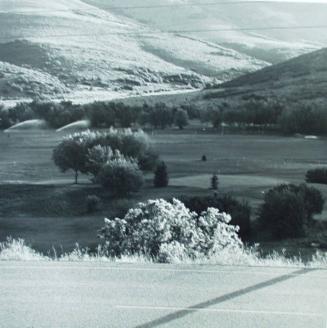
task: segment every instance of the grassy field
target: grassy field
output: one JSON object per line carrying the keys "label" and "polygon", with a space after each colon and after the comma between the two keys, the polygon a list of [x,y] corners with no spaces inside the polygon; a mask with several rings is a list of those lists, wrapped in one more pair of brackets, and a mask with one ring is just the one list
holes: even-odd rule
{"label": "grassy field", "polygon": [[[90,184],[87,177],[82,177],[80,186],[72,185],[73,177],[71,173],[61,174],[54,165],[51,158],[53,148],[64,135],[53,131],[0,133],[0,149],[2,150],[0,158],[0,242],[8,236],[23,238],[38,250],[45,251],[54,246],[59,250],[71,250],[77,241],[82,247],[94,247],[97,243],[97,231],[102,225],[104,217],[118,215],[127,207],[137,202],[151,198],[177,196],[188,194],[195,195],[210,194],[209,183],[211,174],[215,172],[219,173],[220,192],[229,193],[241,199],[247,200],[255,209],[262,200],[265,191],[277,184],[285,182],[302,183],[307,169],[327,164],[326,139],[314,140],[307,140],[303,138],[255,135],[237,135],[201,134],[189,130],[184,132],[172,131],[155,132],[152,136],[155,146],[168,167],[170,175],[170,186],[165,189],[156,189],[152,187],[152,176],[148,174],[146,186],[141,192],[126,200],[114,200],[100,188]],[[102,200],[102,206],[97,213],[90,214],[86,212],[85,197],[92,194],[98,195]],[[327,186],[316,185],[323,193],[327,199]],[[327,207],[320,218],[327,219]],[[201,158],[205,154],[208,160],[202,163]]]}

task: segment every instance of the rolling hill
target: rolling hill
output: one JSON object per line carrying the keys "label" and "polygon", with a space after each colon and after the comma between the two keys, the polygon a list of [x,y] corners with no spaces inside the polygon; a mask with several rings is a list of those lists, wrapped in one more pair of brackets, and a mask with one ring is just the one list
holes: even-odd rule
{"label": "rolling hill", "polygon": [[268,65],[268,63],[211,42],[205,42],[176,34],[164,33],[128,18],[104,10],[78,0],[59,0],[54,2],[50,0],[2,0],[0,4],[0,94],[1,99],[11,99],[43,97],[54,98],[69,98],[82,100],[111,98],[132,95],[200,88],[210,81],[221,82]]}
{"label": "rolling hill", "polygon": [[299,101],[326,100],[327,96],[327,47],[308,54],[302,55],[284,62],[270,66],[227,82],[219,86],[218,91],[212,91],[205,97],[209,98],[233,96],[250,94],[254,94],[264,96],[276,97],[290,101]]}
{"label": "rolling hill", "polygon": [[[171,105],[194,104],[199,108],[215,108],[221,103],[227,101],[238,105],[251,98],[263,99],[264,98],[277,99],[288,104],[320,102],[323,104],[327,101],[327,47],[319,50],[290,59],[284,62],[266,67],[255,72],[249,73],[222,84],[216,87],[203,90],[194,93],[164,96],[156,96],[147,98],[147,103],[153,103],[163,101]],[[145,100],[133,98],[125,101],[132,103],[140,104]]]}
{"label": "rolling hill", "polygon": [[266,61],[272,64],[286,60],[304,53],[309,52],[327,45],[327,38],[326,29],[298,28],[300,26],[326,26],[327,16],[327,3],[306,3],[302,1],[261,1],[257,2],[249,1],[219,1],[197,0],[124,0],[123,4],[120,0],[84,0],[90,3],[120,15],[134,19],[147,26],[165,31],[178,30],[187,30],[192,32],[182,34],[191,38],[217,44],[261,60]]}
{"label": "rolling hill", "polygon": [[[175,93],[199,89],[207,85],[222,83],[273,64],[322,47],[327,44],[327,34],[310,29],[267,29],[264,27],[311,25],[322,25],[327,19],[327,4],[276,3],[272,2],[206,6],[204,0],[198,1],[196,6],[187,1],[167,0],[157,1],[126,0],[123,4],[115,0],[42,0],[1,0],[0,5],[0,101],[38,98],[67,99],[84,102],[141,95]],[[258,27],[258,31],[242,29],[249,26]],[[203,29],[214,29],[210,32],[202,32]],[[177,32],[190,29],[195,32]]]}

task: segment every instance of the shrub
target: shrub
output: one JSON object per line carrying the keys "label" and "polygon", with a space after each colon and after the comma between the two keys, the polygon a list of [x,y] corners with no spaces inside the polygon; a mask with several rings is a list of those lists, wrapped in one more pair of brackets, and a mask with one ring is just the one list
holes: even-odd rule
{"label": "shrub", "polygon": [[163,162],[161,162],[157,167],[155,172],[154,181],[154,186],[158,188],[168,187],[169,179],[166,164]]}
{"label": "shrub", "polygon": [[260,207],[258,220],[261,226],[266,230],[270,231],[273,237],[280,239],[292,237],[300,237],[305,235],[305,230],[307,225],[311,224],[314,215],[322,212],[324,201],[319,191],[314,188],[310,188],[304,184],[298,186],[290,184],[285,184],[274,187],[265,194],[263,205]]}
{"label": "shrub", "polygon": [[185,196],[181,198],[187,208],[199,214],[204,211],[211,207],[230,214],[232,218],[230,224],[234,225],[239,227],[239,235],[242,240],[246,240],[249,238],[251,230],[251,224],[250,220],[251,216],[251,208],[247,202],[241,202],[229,195],[224,195],[219,197],[215,196],[197,196],[191,197]]}
{"label": "shrub", "polygon": [[213,174],[211,178],[211,189],[212,189],[217,191],[218,190],[218,186],[219,182],[218,176],[217,174]]}
{"label": "shrub", "polygon": [[98,210],[100,205],[101,201],[99,197],[95,195],[88,195],[86,199],[86,203],[87,211],[88,213],[92,213]]}
{"label": "shrub", "polygon": [[111,160],[104,165],[97,176],[96,181],[101,184],[104,188],[108,189],[116,196],[126,196],[132,192],[137,192],[142,187],[143,183],[143,176],[136,162],[132,160],[121,157],[116,159]]}
{"label": "shrub", "polygon": [[156,168],[158,164],[159,156],[154,150],[150,148],[138,157],[138,162],[139,166],[142,171],[152,171]]}
{"label": "shrub", "polygon": [[134,208],[129,210],[123,218],[105,219],[105,226],[100,230],[99,235],[104,241],[104,246],[109,256],[121,256],[127,254],[141,254],[155,258],[162,262],[170,262],[175,259],[190,258],[194,259],[202,256],[207,257],[227,249],[231,250],[241,248],[242,244],[237,235],[238,228],[229,224],[231,217],[225,213],[221,213],[216,209],[211,208],[199,215],[186,208],[183,203],[175,199],[170,203],[164,200],[161,199],[157,200],[150,200],[145,203],[140,203]]}
{"label": "shrub", "polygon": [[309,170],[307,171],[306,176],[306,181],[312,183],[327,184],[327,168],[316,168],[318,169]]}

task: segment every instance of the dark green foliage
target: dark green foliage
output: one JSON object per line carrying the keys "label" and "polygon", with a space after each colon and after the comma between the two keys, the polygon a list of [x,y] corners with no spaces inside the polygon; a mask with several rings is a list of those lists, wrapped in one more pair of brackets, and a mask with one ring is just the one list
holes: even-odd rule
{"label": "dark green foliage", "polygon": [[86,162],[87,150],[84,143],[79,141],[77,138],[69,138],[71,139],[66,139],[61,142],[53,151],[53,159],[55,164],[59,167],[62,172],[65,172],[70,169],[74,171],[75,175],[75,183],[78,184],[78,176],[79,172],[83,173],[87,173]]}
{"label": "dark green foliage", "polygon": [[35,115],[28,104],[26,103],[20,103],[15,106],[10,108],[5,108],[4,106],[0,106],[0,128],[2,129],[6,129],[18,123],[35,118]]}
{"label": "dark green foliage", "polygon": [[182,109],[179,109],[175,112],[174,117],[174,121],[176,126],[180,129],[184,129],[184,127],[188,125],[188,115],[186,111]]}
{"label": "dark green foliage", "polygon": [[134,107],[128,106],[120,102],[115,104],[115,113],[117,118],[118,124],[119,122],[120,127],[127,128],[131,127],[135,122],[137,122],[140,111],[137,107]]}
{"label": "dark green foliage", "polygon": [[86,199],[86,203],[87,211],[89,213],[97,212],[95,211],[99,210],[100,205],[101,201],[99,197],[95,195],[88,195]]}
{"label": "dark green foliage", "polygon": [[158,188],[168,187],[169,179],[166,164],[163,162],[161,162],[157,167],[155,172],[154,181],[154,186]]}
{"label": "dark green foliage", "polygon": [[208,207],[218,208],[221,212],[225,212],[231,215],[232,219],[230,224],[240,227],[239,235],[242,240],[248,240],[250,235],[251,225],[250,219],[251,215],[251,208],[247,202],[241,202],[229,195],[225,195],[221,196],[200,196],[190,197],[186,196],[181,198],[181,201],[192,211],[194,211],[199,214],[204,211],[206,211]]}
{"label": "dark green foliage", "polygon": [[327,168],[316,168],[318,169],[309,170],[307,171],[306,176],[306,181],[312,183],[327,184]]}
{"label": "dark green foliage", "polygon": [[136,163],[128,160],[118,160],[109,162],[103,166],[97,177],[97,182],[101,184],[105,188],[109,190],[112,194],[119,197],[123,197],[128,196],[131,192],[135,192],[139,191],[142,186],[144,182],[143,175],[139,169]]}
{"label": "dark green foliage", "polygon": [[168,107],[165,103],[156,103],[154,107],[150,108],[147,114],[148,122],[151,125],[155,128],[159,128],[164,129],[173,124],[173,113],[172,109]]}
{"label": "dark green foliage", "polygon": [[35,118],[39,118],[43,119],[47,122],[49,126],[56,129],[85,118],[85,111],[83,107],[79,105],[74,105],[69,101],[65,101],[60,103],[54,103],[34,102],[29,105],[31,109],[34,114]]}
{"label": "dark green foliage", "polygon": [[159,155],[152,149],[149,149],[146,151],[138,157],[138,164],[141,170],[144,171],[152,171],[157,167],[159,159]]}
{"label": "dark green foliage", "polygon": [[296,104],[289,110],[284,112],[281,116],[279,120],[282,132],[286,134],[302,133],[303,134],[327,134],[327,112],[324,104],[313,103],[309,105],[305,104]]}
{"label": "dark green foliage", "polygon": [[261,228],[270,232],[274,238],[279,239],[305,236],[305,228],[312,223],[313,215],[322,212],[324,201],[320,192],[316,188],[311,188],[304,184],[298,185],[284,184],[273,188],[266,193],[264,199],[264,204],[260,207],[258,219]]}
{"label": "dark green foliage", "polygon": [[94,103],[86,105],[86,115],[90,121],[92,127],[97,128],[102,128],[115,127],[116,123],[116,119],[115,108],[110,104],[112,103],[98,102],[94,102]]}

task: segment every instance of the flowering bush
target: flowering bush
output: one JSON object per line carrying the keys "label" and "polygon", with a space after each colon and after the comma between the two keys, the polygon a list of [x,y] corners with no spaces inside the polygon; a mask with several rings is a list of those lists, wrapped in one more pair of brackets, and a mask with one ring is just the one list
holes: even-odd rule
{"label": "flowering bush", "polygon": [[239,250],[243,246],[237,234],[238,228],[229,224],[231,217],[225,213],[220,213],[218,209],[210,208],[199,215],[187,209],[183,203],[175,199],[170,203],[162,199],[157,200],[150,200],[144,203],[140,203],[134,208],[129,210],[124,218],[105,219],[105,226],[100,230],[99,235],[104,241],[104,246],[108,255],[113,256],[120,256],[128,254],[138,254],[150,256],[162,262],[171,262],[175,260],[182,260],[185,258],[195,259],[201,257],[209,257],[223,250]]}

